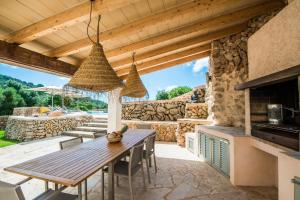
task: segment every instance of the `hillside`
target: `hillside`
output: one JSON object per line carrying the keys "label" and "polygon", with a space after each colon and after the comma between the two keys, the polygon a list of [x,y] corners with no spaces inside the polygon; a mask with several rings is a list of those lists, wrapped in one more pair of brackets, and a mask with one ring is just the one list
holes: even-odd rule
{"label": "hillside", "polygon": [[9,81],[14,81],[22,85],[22,86],[31,88],[36,87],[43,87],[43,85],[42,84],[38,84],[36,85],[30,82],[23,81],[19,79],[18,79],[8,76],[0,74],[0,86],[2,86],[7,85],[5,84]]}

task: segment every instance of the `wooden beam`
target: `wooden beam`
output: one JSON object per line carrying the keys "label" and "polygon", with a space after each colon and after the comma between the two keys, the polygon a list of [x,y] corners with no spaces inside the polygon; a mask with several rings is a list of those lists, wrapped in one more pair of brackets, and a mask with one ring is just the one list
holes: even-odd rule
{"label": "wooden beam", "polygon": [[[116,56],[126,52],[131,51],[148,46],[156,44],[172,39],[189,34],[196,32],[202,33],[206,33],[209,31],[219,29],[230,26],[242,23],[258,15],[265,13],[265,12],[279,8],[282,4],[276,1],[271,1],[243,9],[234,13],[218,17],[205,21],[201,20],[197,22],[161,35],[154,37],[129,45],[111,50],[107,51],[106,54],[109,57]],[[153,25],[160,22],[166,20],[170,20],[170,14],[177,15],[176,10],[180,10],[177,8],[175,9],[169,10],[166,14],[163,12],[156,15],[150,16],[126,25],[110,30],[101,33],[100,37],[101,41],[112,39],[119,36],[123,36],[129,33],[136,32],[148,25]],[[83,49],[84,49],[92,45],[87,38],[61,46],[47,53],[47,55],[55,57],[61,57],[76,53]],[[192,10],[189,6],[184,7],[184,9],[180,9],[181,12],[186,12]],[[195,4],[202,7],[206,4]],[[214,3],[209,6],[214,7]]]}
{"label": "wooden beam", "polygon": [[48,57],[39,53],[23,48],[15,44],[8,43],[4,41],[0,41],[0,62],[1,62],[18,66],[52,73],[65,76],[72,76],[75,72],[77,69],[77,67],[68,63],[58,60],[54,58]]}
{"label": "wooden beam", "polygon": [[[146,74],[161,70],[172,67],[174,67],[177,65],[178,65],[193,61],[194,60],[199,59],[210,56],[211,51],[206,51],[208,52],[204,52],[200,53],[190,56],[184,58],[169,62],[159,65],[138,70],[138,71],[141,76]],[[127,75],[128,74],[121,76],[120,77],[120,78],[125,79]]]}
{"label": "wooden beam", "polygon": [[[241,32],[243,30],[247,27],[247,24],[241,24],[243,25],[238,25],[233,27],[229,27],[222,30],[207,34],[198,36],[193,38],[181,41],[174,44],[171,44],[163,47],[140,54],[136,55],[135,58],[136,61],[140,61],[146,59],[163,54],[169,52],[188,47],[193,46],[207,44],[214,40],[216,40],[227,36],[230,35]],[[124,67],[132,62],[132,57],[128,57],[111,63],[112,68],[119,68],[123,66]]]}
{"label": "wooden beam", "polygon": [[[56,31],[67,27],[75,24],[76,23],[81,22],[88,19],[90,10],[90,1],[79,5],[62,12],[55,15],[42,20],[26,27],[16,32],[7,39],[11,42],[19,43],[19,44],[31,41],[37,38]],[[119,8],[127,5],[138,0],[96,0],[93,5],[93,17],[101,13],[102,14]]]}
{"label": "wooden beam", "polygon": [[[206,45],[193,48],[180,52],[169,55],[156,59],[141,63],[136,65],[137,69],[143,69],[149,67],[153,67],[153,66],[176,60],[189,56],[196,54],[203,53],[201,52],[206,52],[211,50],[211,44],[208,44]],[[130,67],[127,67],[116,71],[118,75],[118,76],[122,76],[128,74]]]}

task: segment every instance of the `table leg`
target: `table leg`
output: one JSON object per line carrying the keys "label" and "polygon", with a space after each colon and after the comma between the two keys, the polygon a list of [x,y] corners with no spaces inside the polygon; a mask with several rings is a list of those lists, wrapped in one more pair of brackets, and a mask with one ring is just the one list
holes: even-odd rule
{"label": "table leg", "polygon": [[85,195],[85,200],[89,199],[88,198],[87,196],[88,190],[87,186],[88,188],[87,184],[87,178],[84,182],[85,193],[84,191]]}
{"label": "table leg", "polygon": [[78,186],[78,200],[82,200],[82,183],[79,183]]}
{"label": "table leg", "polygon": [[109,200],[114,200],[114,164],[112,161],[109,165],[108,176],[108,194]]}

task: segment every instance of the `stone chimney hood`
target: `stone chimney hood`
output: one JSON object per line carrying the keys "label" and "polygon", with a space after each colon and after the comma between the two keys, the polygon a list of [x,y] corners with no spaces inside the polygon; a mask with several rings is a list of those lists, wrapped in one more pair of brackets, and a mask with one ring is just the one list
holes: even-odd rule
{"label": "stone chimney hood", "polygon": [[300,76],[300,65],[298,65],[293,67],[292,67],[278,72],[255,79],[239,84],[235,86],[235,90],[243,90],[249,88],[254,88],[262,86],[264,86],[281,82],[296,78],[299,76]]}
{"label": "stone chimney hood", "polygon": [[241,90],[249,88],[253,88],[287,80],[300,76],[300,33],[300,0],[294,0],[285,7],[274,17],[264,25],[248,39],[248,81],[235,86],[235,90]]}

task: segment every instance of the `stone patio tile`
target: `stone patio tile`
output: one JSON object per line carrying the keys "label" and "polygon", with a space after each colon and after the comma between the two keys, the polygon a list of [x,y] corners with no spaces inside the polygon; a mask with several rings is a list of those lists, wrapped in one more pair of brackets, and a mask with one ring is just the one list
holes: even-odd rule
{"label": "stone patio tile", "polygon": [[[202,162],[196,157],[183,148],[179,147],[175,144],[165,143],[157,143],[156,148],[158,171],[156,175],[154,171],[154,167],[150,168],[151,178],[151,184],[148,183],[146,168],[144,168],[146,181],[146,188],[144,188],[140,171],[133,179],[133,187],[136,200],[277,200],[277,192],[276,188],[268,187],[235,187],[231,185],[229,179],[218,172],[207,164]],[[15,164],[43,155],[59,150],[58,142],[63,140],[70,139],[70,137],[57,137],[49,139],[37,141],[29,143],[15,145],[5,148],[0,148],[0,180],[12,183],[22,180],[24,177],[12,173],[4,172],[2,168]],[[88,179],[88,196],[89,200],[96,200],[101,199],[101,172],[99,171]],[[44,191],[44,182],[39,180],[32,180],[22,185],[26,199],[31,199]],[[115,192],[116,200],[129,200],[130,196],[128,184],[128,179],[125,177],[120,177],[120,187],[115,187]],[[77,194],[77,187],[72,188],[67,188],[65,192]],[[105,196],[107,200],[107,175],[105,181]]]}

